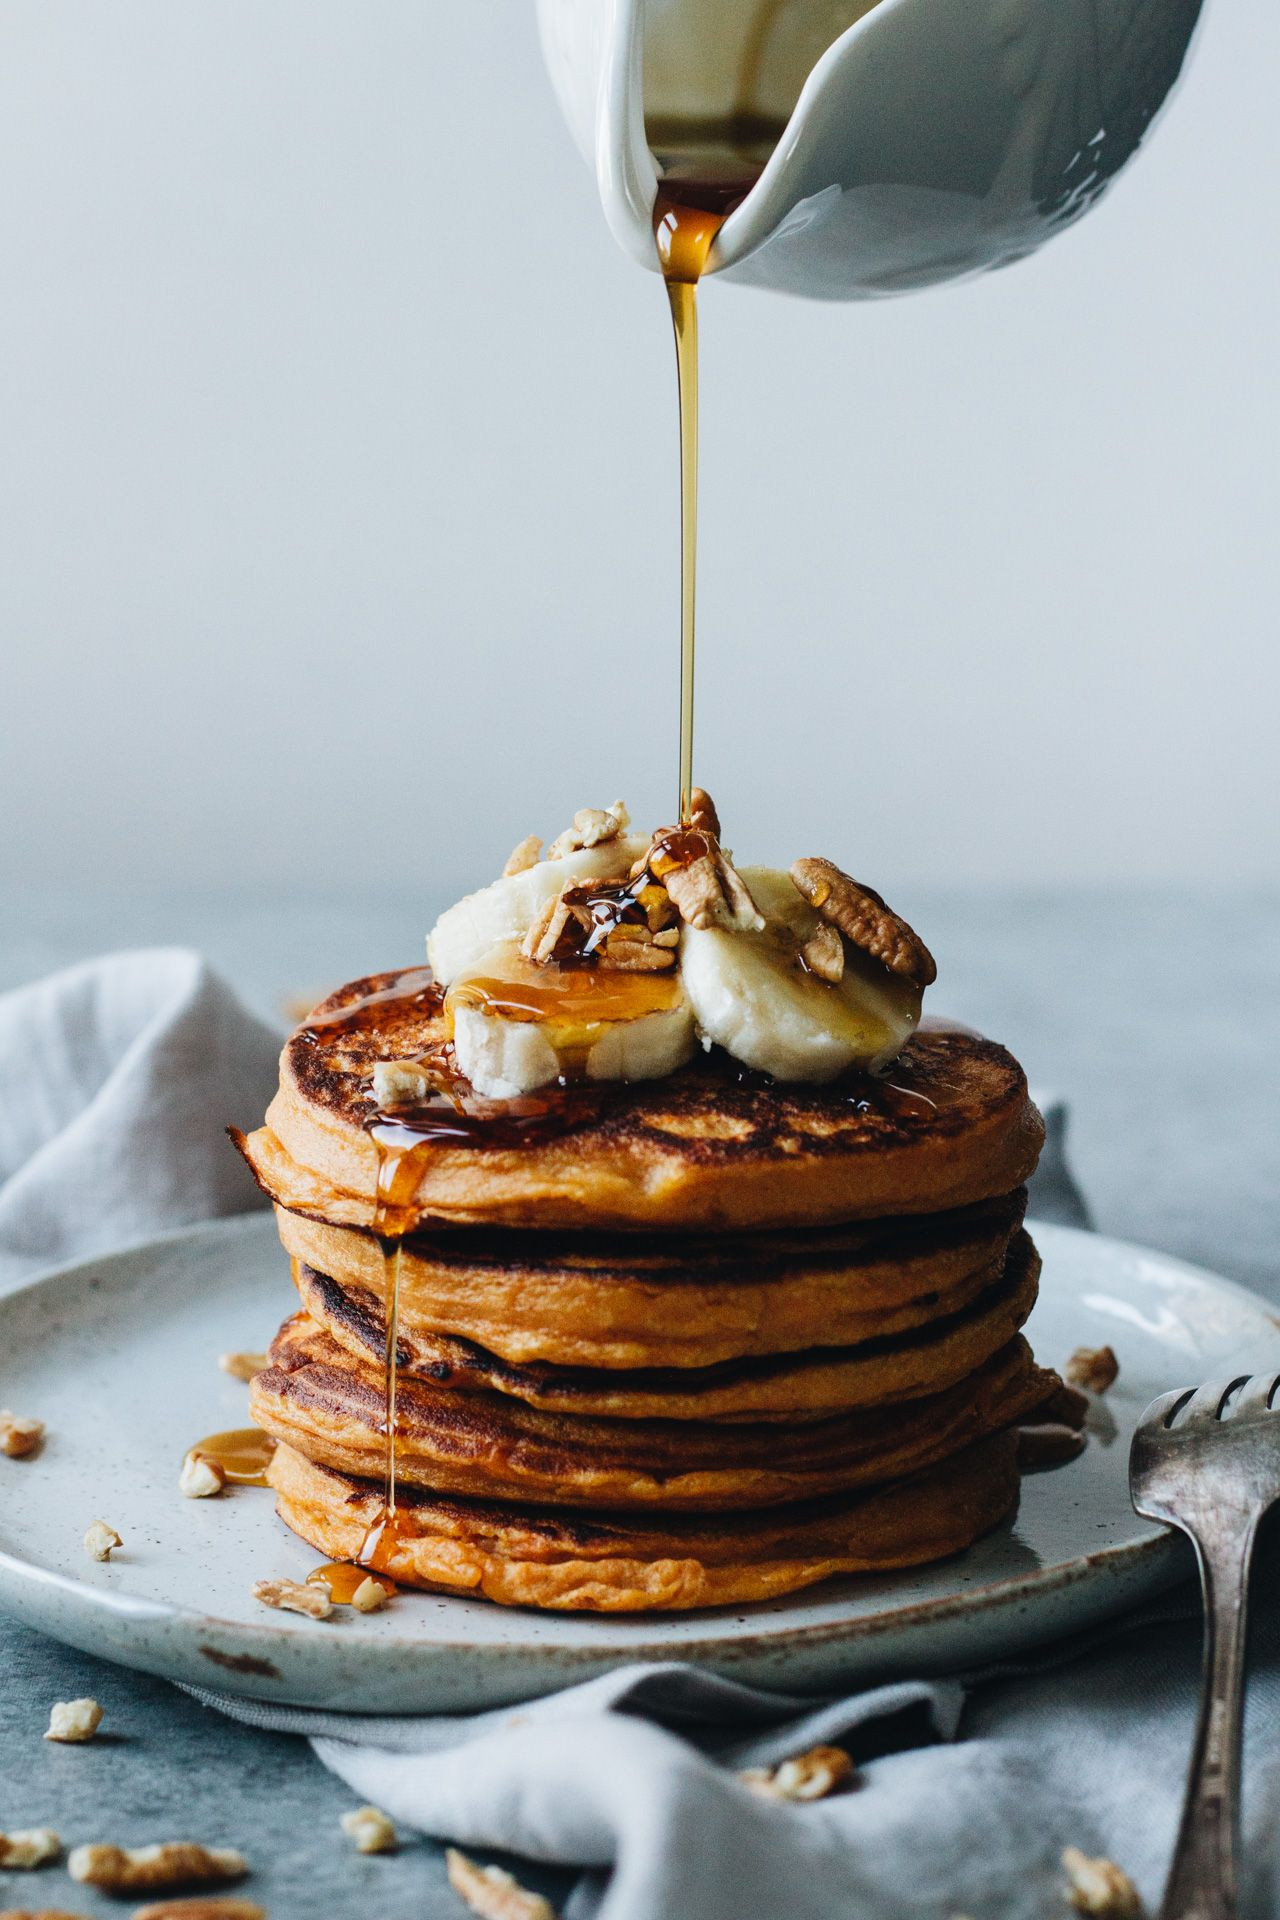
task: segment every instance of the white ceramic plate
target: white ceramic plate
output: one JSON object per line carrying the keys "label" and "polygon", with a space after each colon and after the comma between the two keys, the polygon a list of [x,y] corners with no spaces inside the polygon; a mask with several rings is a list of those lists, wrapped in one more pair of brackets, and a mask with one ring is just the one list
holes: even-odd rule
{"label": "white ceramic plate", "polygon": [[[0,1464],[0,1606],[78,1648],[155,1674],[268,1699],[368,1711],[465,1710],[529,1697],[630,1660],[684,1659],[754,1683],[810,1692],[887,1675],[975,1666],[1093,1623],[1168,1586],[1188,1568],[1175,1539],[1133,1515],[1125,1487],[1129,1435],[1144,1406],[1158,1391],[1240,1371],[1280,1370],[1280,1330],[1265,1302],[1234,1285],[1156,1253],[1061,1227],[1034,1227],[1045,1261],[1041,1297],[1028,1331],[1039,1357],[1059,1365],[1077,1345],[1113,1344],[1121,1377],[1098,1408],[1091,1443],[1078,1463],[1027,1479],[1017,1518],[953,1560],[902,1575],[845,1579],[761,1608],[635,1618],[538,1614],[457,1598],[405,1593],[375,1617],[340,1609],[325,1623],[264,1610],[248,1592],[258,1576],[303,1577],[318,1559],[275,1518],[270,1493],[250,1488],[189,1502],[176,1489],[183,1452],[207,1432],[245,1424],[246,1389],[217,1370],[221,1350],[262,1350],[293,1299],[271,1217],[258,1214],[164,1236],[136,1249],[53,1273],[0,1300],[0,1403],[45,1419],[49,1436],[37,1458]],[[125,1541],[108,1564],[91,1563],[80,1544],[87,1525],[103,1518]]]}

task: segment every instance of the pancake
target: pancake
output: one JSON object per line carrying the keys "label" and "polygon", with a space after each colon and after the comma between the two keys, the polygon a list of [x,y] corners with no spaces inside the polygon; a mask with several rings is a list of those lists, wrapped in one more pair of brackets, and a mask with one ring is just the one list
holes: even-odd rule
{"label": "pancake", "polygon": [[[864,1407],[829,1419],[786,1425],[615,1418],[547,1413],[504,1395],[457,1392],[401,1376],[397,1387],[396,1483],[472,1496],[574,1506],[719,1510],[794,1501],[902,1476],[1028,1414],[1057,1390],[1057,1377],[1036,1369],[1024,1341],[1014,1337],[977,1369],[941,1391],[902,1403]],[[356,1363],[304,1314],[285,1322],[251,1388],[251,1416],[267,1433],[318,1463],[358,1477],[377,1478],[385,1462],[385,1382],[380,1368]]]}
{"label": "pancake", "polygon": [[326,1001],[287,1041],[266,1127],[240,1143],[265,1190],[288,1208],[340,1226],[375,1226],[380,1154],[368,1125],[377,1118],[370,1077],[378,1062],[426,1060],[447,1078],[461,1111],[444,1098],[415,1118],[412,1147],[405,1114],[382,1133],[401,1156],[387,1225],[399,1233],[423,1222],[524,1227],[771,1228],[945,1211],[1010,1191],[1030,1176],[1044,1136],[1020,1066],[1003,1048],[964,1031],[924,1029],[914,1034],[886,1079],[858,1077],[823,1086],[781,1084],[747,1072],[715,1049],[659,1081],[602,1084],[505,1102],[479,1102],[453,1070],[439,993],[417,969],[353,982]]}
{"label": "pancake", "polygon": [[[535,1365],[516,1368],[472,1343],[450,1338],[406,1334],[403,1311],[398,1321],[397,1366],[401,1377],[416,1377],[448,1392],[485,1390],[521,1400],[534,1408],[571,1415],[597,1414],[625,1419],[812,1421],[855,1407],[916,1398],[962,1379],[1006,1343],[1026,1320],[1035,1302],[1041,1263],[1028,1234],[1019,1233],[1006,1260],[979,1297],[962,1310],[903,1335],[881,1336],[849,1348],[816,1348],[794,1354],[748,1358],[695,1369],[604,1370]],[[359,1365],[376,1364],[380,1379],[385,1375],[386,1319],[380,1300],[354,1294],[308,1268],[295,1268],[295,1277],[308,1315]]]}
{"label": "pancake", "polygon": [[[431,1336],[454,1336],[518,1366],[541,1362],[594,1368],[706,1367],[731,1358],[858,1343],[956,1312],[992,1283],[1025,1211],[1025,1188],[951,1213],[746,1236],[532,1233],[476,1228],[412,1235],[402,1246],[399,1283],[399,1327],[407,1364],[417,1371],[433,1369],[446,1358],[448,1344]],[[383,1310],[388,1273],[381,1245],[369,1231],[335,1227],[277,1208],[280,1237],[291,1257],[342,1288],[341,1308],[309,1308],[345,1343],[344,1314],[351,1317],[355,1346],[366,1346]]]}
{"label": "pancake", "polygon": [[[967,1546],[1011,1512],[1019,1496],[1015,1434],[1000,1432],[913,1477],[854,1496],[716,1519],[664,1517],[658,1520],[592,1514],[568,1515],[406,1491],[393,1528],[384,1529],[377,1552],[378,1567],[405,1585],[482,1596],[502,1604],[572,1611],[667,1611],[768,1600],[842,1573],[877,1572],[938,1560]],[[326,1469],[285,1445],[278,1448],[267,1472],[284,1522],[328,1559],[356,1560],[382,1516],[382,1487]]]}

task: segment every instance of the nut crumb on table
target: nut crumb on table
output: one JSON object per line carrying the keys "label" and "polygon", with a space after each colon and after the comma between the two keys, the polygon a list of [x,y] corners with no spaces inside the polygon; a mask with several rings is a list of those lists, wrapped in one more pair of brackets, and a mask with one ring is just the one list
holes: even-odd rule
{"label": "nut crumb on table", "polygon": [[1107,1920],[1135,1920],[1142,1912],[1141,1901],[1132,1880],[1118,1865],[1104,1857],[1089,1857],[1076,1847],[1068,1847],[1062,1852],[1061,1863],[1067,1877],[1067,1897],[1078,1911]]}
{"label": "nut crumb on table", "polygon": [[544,1897],[521,1886],[511,1874],[495,1865],[481,1867],[458,1849],[450,1847],[446,1851],[447,1872],[450,1884],[467,1906],[482,1920],[557,1920],[555,1909]]}
{"label": "nut crumb on table", "polygon": [[115,1528],[101,1520],[95,1520],[83,1535],[83,1548],[88,1557],[99,1562],[107,1562],[113,1550],[123,1545],[122,1538]]}
{"label": "nut crumb on table", "polygon": [[343,1831],[354,1843],[360,1853],[369,1854],[393,1851],[397,1845],[397,1836],[394,1824],[386,1813],[370,1804],[342,1813],[339,1823]]}
{"label": "nut crumb on table", "polygon": [[212,1848],[192,1841],[169,1841],[136,1848],[123,1848],[109,1843],[92,1843],[76,1847],[68,1857],[67,1870],[73,1880],[93,1885],[109,1892],[162,1891],[184,1886],[240,1879],[248,1870],[244,1857],[233,1848]]}
{"label": "nut crumb on table", "polygon": [[103,1711],[96,1699],[84,1697],[67,1702],[55,1702],[50,1709],[49,1725],[42,1738],[48,1741],[64,1744],[79,1744],[94,1738],[103,1718]]}
{"label": "nut crumb on table", "polygon": [[57,1859],[61,1852],[60,1836],[50,1828],[13,1830],[8,1833],[0,1832],[0,1868],[19,1870],[33,1869]]}
{"label": "nut crumb on table", "polygon": [[236,1896],[200,1895],[193,1897],[160,1900],[135,1909],[130,1920],[268,1920],[266,1909],[256,1902]]}

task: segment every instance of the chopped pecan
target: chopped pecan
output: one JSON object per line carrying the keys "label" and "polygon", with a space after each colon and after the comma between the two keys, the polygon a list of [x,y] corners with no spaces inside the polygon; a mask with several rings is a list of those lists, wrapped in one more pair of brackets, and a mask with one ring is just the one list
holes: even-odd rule
{"label": "chopped pecan", "polygon": [[856,881],[825,858],[798,859],[790,868],[791,878],[804,899],[855,946],[919,988],[929,986],[936,977],[936,966],[931,954],[909,925],[890,909],[878,893]]}
{"label": "chopped pecan", "polygon": [[361,1613],[369,1613],[380,1610],[386,1605],[389,1596],[387,1589],[382,1583],[370,1577],[366,1577],[354,1590],[350,1603],[355,1610]]}
{"label": "chopped pecan", "polygon": [[1064,1377],[1070,1385],[1100,1396],[1115,1382],[1119,1372],[1117,1356],[1108,1344],[1096,1349],[1079,1347],[1071,1356],[1064,1369]]}
{"label": "chopped pecan", "polygon": [[630,816],[625,803],[619,800],[605,810],[590,808],[582,809],[575,813],[572,826],[557,837],[547,850],[547,859],[560,859],[568,854],[604,843],[615,838],[630,825]]}
{"label": "chopped pecan", "polygon": [[397,1845],[396,1829],[388,1814],[370,1804],[341,1814],[339,1823],[343,1831],[353,1842],[360,1853],[369,1854],[393,1851]]}
{"label": "chopped pecan", "polygon": [[530,834],[519,842],[508,857],[502,871],[502,877],[509,877],[528,870],[540,861],[543,843],[540,837]]}
{"label": "chopped pecan", "polygon": [[0,1832],[0,1869],[33,1869],[57,1859],[61,1851],[61,1841],[54,1829],[17,1830],[7,1833]]}
{"label": "chopped pecan", "polygon": [[611,932],[597,952],[598,963],[603,971],[665,971],[674,968],[676,956],[669,944],[660,944],[648,928],[623,924]]}
{"label": "chopped pecan", "polygon": [[109,1892],[159,1891],[189,1884],[210,1884],[241,1878],[248,1870],[242,1854],[231,1848],[210,1848],[196,1842],[172,1841],[131,1849],[108,1844],[88,1844],[73,1849],[66,1867],[73,1881],[95,1885]]}
{"label": "chopped pecan", "polygon": [[801,958],[807,970],[831,984],[838,984],[843,976],[845,965],[844,948],[840,933],[833,925],[824,921],[816,928],[801,948]]}
{"label": "chopped pecan", "polygon": [[179,1478],[179,1491],[187,1498],[196,1499],[214,1497],[223,1491],[227,1483],[226,1473],[220,1463],[205,1456],[193,1449],[184,1458]]}
{"label": "chopped pecan", "polygon": [[44,1423],[34,1418],[18,1415],[6,1410],[0,1410],[0,1452],[11,1458],[23,1458],[34,1454],[40,1446],[45,1432]]}
{"label": "chopped pecan", "polygon": [[842,1749],[829,1745],[820,1745],[802,1754],[788,1759],[773,1768],[751,1768],[740,1773],[739,1778],[751,1791],[768,1798],[799,1802],[815,1800],[837,1792],[852,1789],[857,1783],[856,1770],[848,1754]]}
{"label": "chopped pecan", "polygon": [[540,917],[531,924],[520,946],[522,955],[538,964],[547,964],[556,957],[556,950],[567,927],[574,917],[571,906],[563,893],[550,902]]}
{"label": "chopped pecan", "polygon": [[1062,1852],[1061,1863],[1068,1880],[1067,1893],[1070,1902],[1078,1911],[1108,1920],[1134,1920],[1142,1911],[1140,1898],[1131,1879],[1119,1866],[1105,1857],[1091,1858],[1075,1847],[1069,1847]]}
{"label": "chopped pecan", "polygon": [[95,1520],[88,1529],[83,1538],[84,1552],[93,1560],[103,1562],[109,1560],[112,1551],[123,1544],[122,1538],[113,1527],[101,1520]]}
{"label": "chopped pecan", "polygon": [[166,1899],[148,1904],[133,1911],[132,1920],[267,1920],[266,1910],[256,1902],[236,1896],[205,1895],[192,1898]]}
{"label": "chopped pecan", "polygon": [[252,1588],[253,1596],[262,1604],[271,1608],[298,1613],[317,1620],[327,1618],[333,1610],[331,1596],[327,1587],[317,1584],[302,1584],[286,1578],[256,1581]]}
{"label": "chopped pecan", "polygon": [[450,1884],[469,1908],[482,1920],[557,1920],[555,1910],[545,1898],[522,1887],[511,1874],[495,1865],[481,1867],[458,1849],[451,1847],[446,1850],[447,1871]]}
{"label": "chopped pecan", "polygon": [[103,1711],[96,1699],[85,1697],[71,1701],[54,1703],[50,1710],[49,1727],[42,1738],[56,1743],[75,1744],[83,1743],[93,1738],[103,1718]]}
{"label": "chopped pecan", "polygon": [[683,847],[684,835],[656,836],[648,857],[663,861],[662,882],[682,920],[694,929],[727,928],[736,931],[760,931],[765,924],[746,885],[716,842],[702,832],[686,836],[692,845]]}

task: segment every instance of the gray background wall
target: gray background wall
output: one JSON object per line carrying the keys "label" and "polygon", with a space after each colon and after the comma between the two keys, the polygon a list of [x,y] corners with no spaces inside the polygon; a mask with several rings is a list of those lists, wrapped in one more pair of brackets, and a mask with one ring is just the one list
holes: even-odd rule
{"label": "gray background wall", "polygon": [[[513,840],[622,793],[643,820],[670,814],[675,771],[676,519],[673,368],[662,289],[617,254],[541,77],[531,3],[424,0],[3,0],[0,10],[0,865],[11,886],[388,888],[425,902],[488,876]],[[884,885],[1272,880],[1280,797],[1276,736],[1276,182],[1280,177],[1280,15],[1269,0],[1215,0],[1185,87],[1146,152],[1098,211],[1031,262],[979,283],[873,307],[826,308],[711,284],[704,297],[704,528],[699,775],[717,794],[738,854],[763,859],[827,850]]]}

